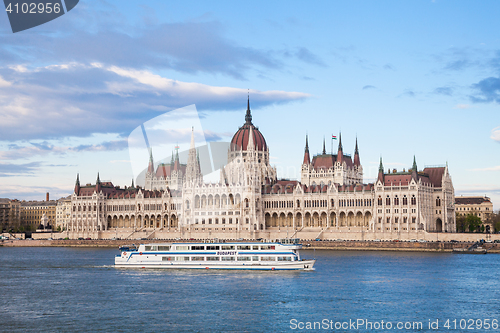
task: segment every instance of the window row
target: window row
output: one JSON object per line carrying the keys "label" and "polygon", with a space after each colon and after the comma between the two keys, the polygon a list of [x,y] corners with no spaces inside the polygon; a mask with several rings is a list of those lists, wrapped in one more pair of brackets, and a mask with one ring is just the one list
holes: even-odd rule
{"label": "window row", "polygon": [[254,262],[263,261],[267,262],[272,261],[294,261],[292,256],[231,256],[187,256],[164,256],[161,261],[179,261],[183,262],[188,261],[241,261],[245,262],[252,261]]}

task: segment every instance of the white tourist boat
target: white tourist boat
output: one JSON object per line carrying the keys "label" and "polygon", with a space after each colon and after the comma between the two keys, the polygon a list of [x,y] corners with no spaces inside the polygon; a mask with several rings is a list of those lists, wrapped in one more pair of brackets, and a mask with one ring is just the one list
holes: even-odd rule
{"label": "white tourist boat", "polygon": [[300,258],[299,251],[302,247],[298,239],[284,239],[273,242],[227,242],[199,243],[156,243],[127,246],[120,246],[121,254],[115,257],[115,268],[165,268],[190,269],[223,269],[266,270],[312,270],[316,259],[305,260]]}

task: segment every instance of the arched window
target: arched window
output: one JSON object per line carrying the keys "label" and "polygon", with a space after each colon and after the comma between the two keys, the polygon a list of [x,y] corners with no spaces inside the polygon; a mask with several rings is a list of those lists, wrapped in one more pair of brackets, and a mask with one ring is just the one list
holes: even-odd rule
{"label": "arched window", "polygon": [[389,206],[390,206],[391,202],[390,198],[391,197],[387,196],[386,201],[386,205]]}
{"label": "arched window", "polygon": [[382,206],[382,199],[380,195],[378,198],[378,202],[377,202],[379,206]]}
{"label": "arched window", "polygon": [[412,195],[411,201],[411,205],[416,205],[417,201],[415,195]]}
{"label": "arched window", "polygon": [[441,201],[440,197],[437,197],[436,202],[436,206],[441,206]]}

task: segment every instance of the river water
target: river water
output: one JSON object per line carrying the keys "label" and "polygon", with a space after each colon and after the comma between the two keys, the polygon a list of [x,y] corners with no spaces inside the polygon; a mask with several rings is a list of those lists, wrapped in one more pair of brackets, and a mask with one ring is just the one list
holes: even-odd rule
{"label": "river water", "polygon": [[300,272],[266,272],[195,270],[138,270],[114,269],[113,264],[117,249],[88,248],[16,248],[2,247],[0,251],[0,332],[284,332],[325,331],[348,332],[377,331],[428,332],[499,331],[500,309],[500,255],[463,255],[459,254],[368,251],[301,251],[303,258],[317,258],[316,271]]}

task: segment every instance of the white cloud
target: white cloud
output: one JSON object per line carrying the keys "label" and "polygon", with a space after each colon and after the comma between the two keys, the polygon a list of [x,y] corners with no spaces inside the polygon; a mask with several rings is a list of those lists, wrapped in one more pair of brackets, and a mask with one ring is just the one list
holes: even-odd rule
{"label": "white cloud", "polygon": [[493,166],[495,167],[479,168],[467,170],[470,171],[500,171],[500,166]]}
{"label": "white cloud", "polygon": [[500,126],[495,128],[491,131],[491,135],[490,138],[498,142],[500,142]]}
{"label": "white cloud", "polygon": [[[312,96],[305,93],[296,92],[274,91],[263,91],[251,90],[229,87],[221,87],[211,86],[199,83],[187,82],[183,82],[165,78],[146,70],[140,70],[128,69],[115,66],[110,66],[105,69],[121,76],[131,78],[145,85],[148,85],[159,90],[165,91],[174,96],[194,97],[195,94],[197,98],[212,98],[219,99],[236,95],[244,95],[248,93],[252,94],[252,100],[257,100],[261,97],[268,99],[303,99]],[[128,84],[124,86],[118,84],[113,86],[113,90],[121,92],[128,92],[132,89],[143,90],[139,87]],[[122,87],[124,91],[119,91]]]}
{"label": "white cloud", "polygon": [[471,107],[470,105],[466,104],[457,104],[455,107],[455,108],[460,109],[467,109]]}
{"label": "white cloud", "polygon": [[0,77],[0,88],[7,87],[11,86],[11,82],[9,82],[3,79],[1,75]]}
{"label": "white cloud", "polygon": [[[63,63],[28,69],[23,68],[0,68],[0,133],[0,139],[12,142],[19,140],[49,139],[73,136],[86,137],[94,133],[114,133],[127,134],[142,123],[157,116],[161,113],[193,104],[201,111],[218,110],[245,110],[248,90],[232,87],[219,87],[193,82],[176,81],[147,70],[139,70],[102,64]],[[252,109],[270,105],[287,103],[312,97],[308,93],[271,90],[267,91],[250,90]]]}

